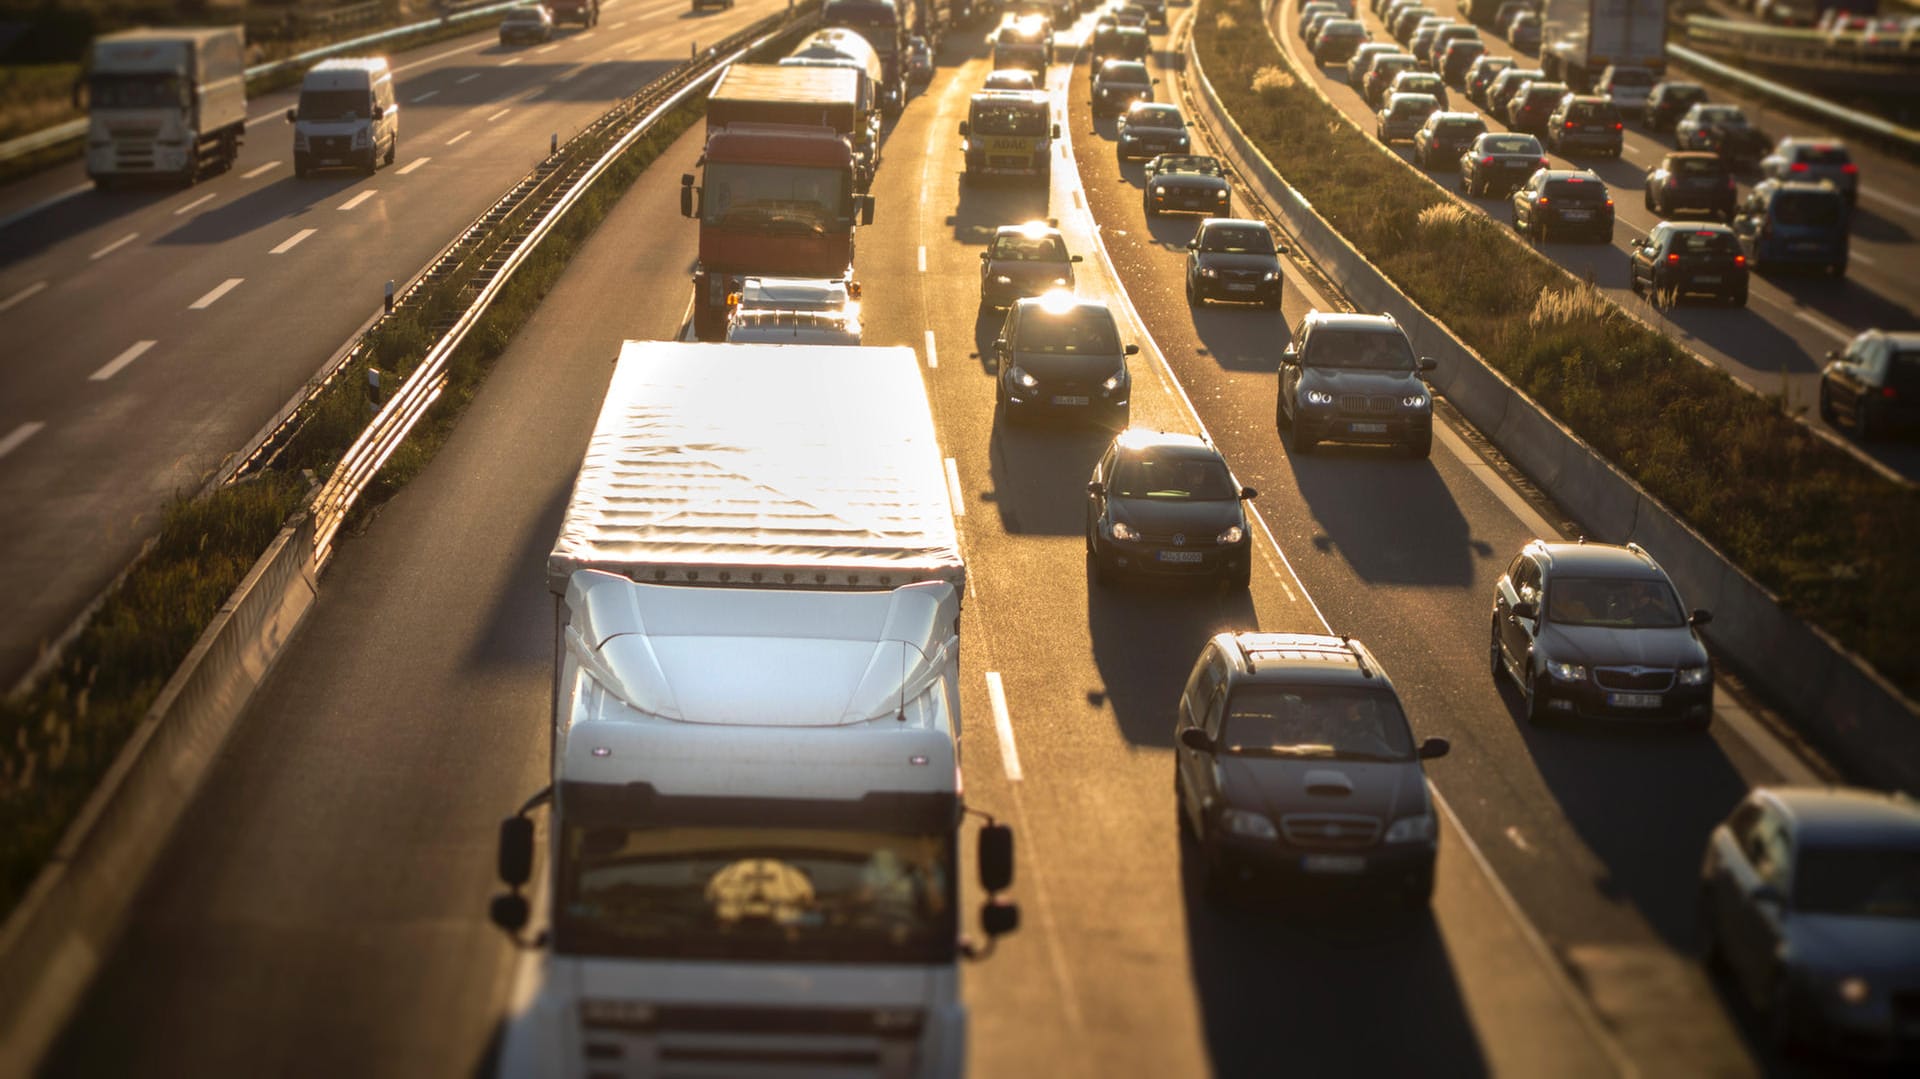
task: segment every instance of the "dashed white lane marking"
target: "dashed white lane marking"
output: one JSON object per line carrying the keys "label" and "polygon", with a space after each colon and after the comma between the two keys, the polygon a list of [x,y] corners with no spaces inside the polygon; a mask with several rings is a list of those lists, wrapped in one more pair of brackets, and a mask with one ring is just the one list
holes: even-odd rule
{"label": "dashed white lane marking", "polygon": [[1871,266],[1877,265],[1877,260],[1859,252],[1850,250],[1849,255],[1850,260],[1864,265]]}
{"label": "dashed white lane marking", "polygon": [[456,85],[464,84],[479,78],[481,73],[473,72],[456,80]]}
{"label": "dashed white lane marking", "polygon": [[430,161],[431,157],[420,157],[411,161],[396,172],[396,176],[405,176],[422,167]]}
{"label": "dashed white lane marking", "polygon": [[628,25],[629,20],[625,20],[611,24],[608,28],[609,31],[618,30]]}
{"label": "dashed white lane marking", "polygon": [[279,166],[282,163],[278,161],[269,161],[241,175],[243,180],[250,180],[271,171]]}
{"label": "dashed white lane marking", "polygon": [[554,51],[560,48],[562,43],[555,43],[533,50],[536,55],[546,54]]}
{"label": "dashed white lane marking", "polygon": [[1858,190],[1861,195],[1902,211],[1911,215],[1920,216],[1920,208],[1906,201],[1883,193],[1873,188],[1863,186]]}
{"label": "dashed white lane marking", "polygon": [[210,192],[172,211],[175,216],[183,215],[217,197],[218,192]]}
{"label": "dashed white lane marking", "polygon": [[494,42],[487,40],[451,49],[392,69],[395,75],[463,53],[486,47]]}
{"label": "dashed white lane marking", "polygon": [[524,61],[525,57],[515,57],[502,62],[497,66],[504,67],[510,67],[518,64]]}
{"label": "dashed white lane marking", "polygon": [[189,310],[202,310],[208,308],[241,283],[244,278],[228,278],[189,306]]}
{"label": "dashed white lane marking", "polygon": [[463,140],[473,133],[470,129],[462,132],[447,141],[446,145],[451,146],[456,144]]}
{"label": "dashed white lane marking", "polygon": [[511,107],[501,109],[487,118],[486,122],[491,123],[496,121],[507,115],[512,111]]}
{"label": "dashed white lane marking", "polygon": [[927,265],[926,249],[924,245],[918,247],[917,261],[918,271],[922,273],[926,273]]}
{"label": "dashed white lane marking", "polygon": [[48,281],[42,280],[29,285],[8,297],[4,301],[0,301],[0,312],[5,312],[48,287]]}
{"label": "dashed white lane marking", "polygon": [[416,104],[424,102],[438,95],[440,91],[436,89],[418,95],[411,99],[409,103]]}
{"label": "dashed white lane marking", "polygon": [[132,232],[95,251],[89,256],[91,260],[98,260],[115,251],[136,239],[138,232]]}
{"label": "dashed white lane marking", "polygon": [[141,340],[134,344],[89,376],[91,381],[104,381],[111,378],[158,343],[154,340]]}
{"label": "dashed white lane marking", "polygon": [[270,250],[270,254],[277,255],[286,253],[309,237],[318,231],[314,228],[307,228],[298,231],[280,244]]}
{"label": "dashed white lane marking", "polygon": [[377,194],[377,189],[369,189],[359,193],[338,207],[338,211],[349,211],[357,207]]}
{"label": "dashed white lane marking", "polygon": [[0,440],[0,457],[4,457],[23,444],[46,426],[43,422],[31,421],[20,425]]}
{"label": "dashed white lane marking", "polygon": [[965,505],[956,462],[954,458],[948,456],[945,460],[945,469],[952,511],[956,517],[965,517]]}
{"label": "dashed white lane marking", "polygon": [[934,332],[928,329],[925,333],[925,342],[926,364],[929,369],[938,368],[938,359]]}
{"label": "dashed white lane marking", "polygon": [[573,67],[553,77],[550,81],[554,83],[559,83],[567,81],[581,74],[586,69],[579,67]]}
{"label": "dashed white lane marking", "polygon": [[1805,310],[1795,310],[1793,317],[1797,320],[1811,326],[1830,337],[1841,342],[1848,342],[1852,340],[1854,334],[1836,326],[1828,321]]}
{"label": "dashed white lane marking", "polygon": [[985,675],[994,722],[999,741],[1004,770],[1009,781],[1018,782],[1023,778],[1017,751],[1003,684],[1000,673],[989,671]]}

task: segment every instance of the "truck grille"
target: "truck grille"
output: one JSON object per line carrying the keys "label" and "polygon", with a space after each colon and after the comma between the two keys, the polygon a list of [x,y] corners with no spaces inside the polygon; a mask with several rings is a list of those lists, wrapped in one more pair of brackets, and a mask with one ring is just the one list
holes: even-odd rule
{"label": "truck grille", "polygon": [[1619,691],[1643,691],[1662,692],[1672,687],[1676,673],[1669,669],[1648,670],[1641,668],[1632,669],[1612,667],[1599,667],[1594,669],[1594,677],[1597,684],[1604,689]]}
{"label": "truck grille", "polygon": [[580,1021],[587,1074],[592,1079],[638,1076],[660,1077],[782,1076],[840,1076],[905,1077],[916,1073],[918,1041],[925,1015],[917,1010],[759,1008],[719,1006],[652,1006],[624,1001],[583,1001]]}
{"label": "truck grille", "polygon": [[351,148],[351,138],[347,136],[315,136],[310,139],[311,152],[315,155],[323,157],[342,157],[348,154]]}
{"label": "truck grille", "polygon": [[1315,849],[1350,849],[1370,847],[1377,841],[1381,828],[1379,818],[1365,816],[1330,814],[1295,814],[1282,817],[1281,826],[1287,841],[1297,847]]}

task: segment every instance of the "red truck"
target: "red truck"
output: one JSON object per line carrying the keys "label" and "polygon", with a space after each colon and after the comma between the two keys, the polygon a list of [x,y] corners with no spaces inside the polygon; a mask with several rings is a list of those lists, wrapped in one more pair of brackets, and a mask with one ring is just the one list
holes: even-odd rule
{"label": "red truck", "polygon": [[700,183],[692,173],[682,176],[681,212],[699,222],[698,259],[693,278],[695,331],[702,340],[720,340],[726,324],[728,295],[748,276],[851,278],[856,224],[872,223],[873,199],[856,191],[856,157],[847,132],[858,116],[858,82],[852,70],[735,64],[726,71],[710,94]]}

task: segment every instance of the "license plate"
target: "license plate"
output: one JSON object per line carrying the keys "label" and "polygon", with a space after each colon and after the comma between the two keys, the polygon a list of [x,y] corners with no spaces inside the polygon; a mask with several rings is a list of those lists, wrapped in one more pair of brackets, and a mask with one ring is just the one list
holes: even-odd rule
{"label": "license plate", "polygon": [[1356,874],[1364,871],[1366,863],[1364,856],[1354,855],[1308,855],[1303,857],[1302,867],[1305,872],[1320,874]]}
{"label": "license plate", "polygon": [[1607,698],[1609,706],[1623,708],[1658,708],[1662,702],[1662,696],[1657,694],[1610,693]]}
{"label": "license plate", "polygon": [[1563,211],[1562,215],[1565,220],[1572,221],[1583,221],[1588,220],[1591,216],[1591,211]]}
{"label": "license plate", "polygon": [[1087,406],[1090,402],[1090,398],[1085,396],[1055,395],[1051,399],[1051,403],[1058,406]]}
{"label": "license plate", "polygon": [[1716,284],[1721,282],[1721,276],[1717,275],[1698,275],[1693,278],[1693,281],[1698,284]]}
{"label": "license plate", "polygon": [[1360,434],[1384,434],[1387,430],[1387,425],[1383,423],[1353,423],[1348,426],[1351,433]]}
{"label": "license plate", "polygon": [[1196,551],[1175,551],[1163,550],[1156,553],[1158,560],[1163,562],[1180,563],[1199,563],[1203,561],[1203,553]]}
{"label": "license plate", "polygon": [[1243,292],[1248,292],[1253,291],[1255,285],[1246,283],[1231,283],[1227,286],[1230,291]]}
{"label": "license plate", "polygon": [[1516,170],[1532,170],[1535,166],[1533,162],[1521,161],[1508,161],[1504,163],[1506,168]]}

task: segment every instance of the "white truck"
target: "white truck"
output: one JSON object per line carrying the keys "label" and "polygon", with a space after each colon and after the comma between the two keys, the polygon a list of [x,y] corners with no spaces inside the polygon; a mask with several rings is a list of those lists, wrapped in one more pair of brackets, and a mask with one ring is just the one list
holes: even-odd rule
{"label": "white truck", "polygon": [[[525,953],[501,1047],[501,1074],[517,1076],[789,1075],[962,1076],[966,1033],[958,961],[981,952],[960,936],[961,825],[967,813],[959,773],[959,614],[965,575],[927,396],[912,349],[632,342],[625,343],[546,568],[556,602],[551,785],[501,825],[499,875],[513,890],[494,899],[493,920],[517,938],[538,910],[547,927]],[[989,818],[977,835],[983,930],[989,940],[1017,927],[1017,907],[995,895],[1012,883],[1012,832]],[[550,806],[542,886],[523,896],[534,863],[534,808]]]}
{"label": "white truck", "polygon": [[1657,73],[1665,69],[1666,0],[1545,0],[1541,21],[1540,65],[1548,80],[1564,81],[1577,93],[1589,93],[1609,66],[1646,69]]}
{"label": "white truck", "polygon": [[244,138],[246,121],[245,52],[242,28],[233,26],[212,28],[140,29],[103,36],[92,42],[81,83],[75,86],[76,103],[84,85],[89,116],[86,150],[86,171],[98,186],[106,187],[124,178],[158,178],[186,184],[232,167]]}

